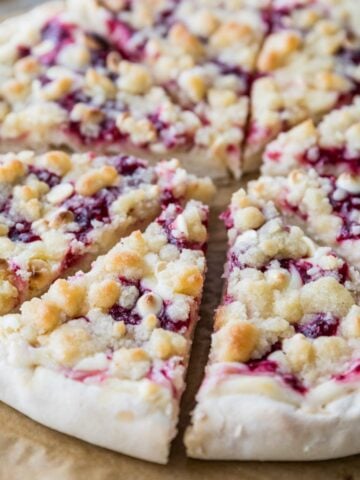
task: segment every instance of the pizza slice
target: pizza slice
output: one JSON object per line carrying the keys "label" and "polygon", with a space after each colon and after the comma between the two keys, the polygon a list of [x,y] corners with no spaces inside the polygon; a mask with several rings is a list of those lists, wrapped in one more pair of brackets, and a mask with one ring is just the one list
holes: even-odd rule
{"label": "pizza slice", "polygon": [[286,133],[282,134],[266,148],[262,170],[263,176],[249,184],[249,192],[264,202],[270,200],[274,201],[280,210],[289,220],[299,225],[317,241],[334,249],[351,263],[360,267],[360,259],[357,251],[360,232],[359,218],[360,192],[360,147],[359,143],[360,113],[359,97],[350,105],[334,111],[326,116],[317,127],[310,120],[303,123]]}
{"label": "pizza slice", "polygon": [[[207,9],[201,1],[198,6],[190,2],[166,2],[166,8],[159,11],[149,2],[120,3],[118,14],[102,7],[96,2],[77,2],[68,6],[46,5],[0,24],[0,50],[3,54],[3,75],[0,80],[0,136],[2,149],[16,149],[19,145],[36,148],[64,145],[75,151],[92,149],[105,153],[119,152],[144,157],[153,162],[175,156],[192,172],[206,172],[214,177],[227,177],[230,170],[237,177],[241,171],[241,151],[248,114],[251,77],[266,25],[258,9],[224,9],[217,3]],[[108,27],[101,37],[95,25]]]}
{"label": "pizza slice", "polygon": [[340,15],[332,15],[332,11],[326,1],[284,2],[275,2],[269,10],[268,18],[270,33],[266,38],[257,60],[258,77],[252,85],[251,98],[251,112],[244,152],[244,170],[254,170],[260,166],[262,154],[267,144],[279,134],[308,119],[318,122],[324,114],[351,102],[359,90],[359,77],[357,69],[360,37],[356,36]]}
{"label": "pizza slice", "polygon": [[123,239],[104,256],[97,259],[88,273],[79,272],[71,278],[57,280],[41,298],[35,298],[23,304],[20,313],[0,316],[0,400],[46,426],[116,451],[162,464],[167,461],[171,440],[175,435],[181,394],[185,385],[184,379],[192,335],[197,319],[205,272],[205,249],[207,237],[207,207],[193,199],[182,208],[179,203],[170,204],[143,234],[138,231]]}
{"label": "pizza slice", "polygon": [[58,151],[50,151],[39,156],[28,150],[16,154],[9,153],[0,156],[0,313],[3,314],[18,308],[22,301],[43,293],[57,277],[67,275],[79,269],[88,269],[92,261],[110,248],[123,236],[129,234],[132,230],[144,227],[156,217],[163,206],[175,201],[184,202],[189,198],[209,199],[213,191],[213,185],[209,179],[200,180],[182,170],[176,160],[160,163],[155,167],[149,167],[145,161],[132,157],[120,155],[110,157],[98,156],[92,153],[71,155]]}
{"label": "pizza slice", "polygon": [[249,193],[263,202],[272,200],[283,215],[287,217],[289,221],[300,226],[313,238],[321,244],[331,247],[356,267],[360,267],[359,249],[360,245],[360,174],[343,173],[338,176],[321,176],[314,170],[309,170],[294,170],[286,177],[277,177],[263,176],[249,184],[248,189]]}
{"label": "pizza slice", "polygon": [[192,423],[185,437],[188,454],[193,457],[206,459],[287,460],[310,460],[331,458],[355,454],[360,451],[360,444],[357,429],[360,413],[359,404],[360,311],[359,300],[359,273],[329,248],[317,246],[299,227],[288,224],[279,213],[272,202],[263,203],[241,190],[233,196],[230,208],[224,216],[229,233],[230,245],[225,272],[226,285],[223,300],[216,313],[210,358],[192,417]]}
{"label": "pizza slice", "polygon": [[327,115],[323,119],[316,127],[311,119],[306,121],[286,132],[281,134],[267,146],[263,156],[262,174],[267,175],[278,176],[285,175],[298,168],[304,169],[313,168],[321,175],[333,175],[337,176],[343,173],[358,175],[360,171],[360,97],[355,97],[353,103],[333,111]]}

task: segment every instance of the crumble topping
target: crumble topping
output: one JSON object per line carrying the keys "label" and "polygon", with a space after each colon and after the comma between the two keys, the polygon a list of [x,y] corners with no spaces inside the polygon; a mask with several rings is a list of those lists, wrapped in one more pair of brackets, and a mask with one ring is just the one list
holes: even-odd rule
{"label": "crumble topping", "polygon": [[284,215],[294,219],[308,231],[311,236],[321,243],[332,247],[356,266],[360,265],[356,246],[360,236],[360,219],[359,215],[360,195],[360,178],[357,174],[343,173],[338,176],[321,176],[313,170],[306,171],[302,170],[294,170],[286,177],[271,177],[263,176],[258,180],[250,183],[248,191],[261,201],[273,200]]}
{"label": "crumble topping", "polygon": [[[57,371],[72,379],[88,383],[110,381],[114,379],[137,381],[148,380],[155,384],[164,385],[177,397],[183,389],[183,375],[188,353],[191,333],[196,321],[202,290],[205,271],[205,249],[207,238],[206,229],[208,208],[196,200],[191,200],[183,207],[178,204],[170,204],[144,232],[137,231],[124,238],[105,255],[96,259],[88,273],[79,272],[73,277],[57,280],[43,296],[23,303],[20,313],[4,315],[0,320],[0,336],[10,361],[17,365],[36,366],[40,365]],[[186,228],[179,228],[179,223]]]}
{"label": "crumble topping", "polygon": [[[57,277],[77,268],[87,268],[93,258],[109,249],[131,226],[136,227],[153,219],[160,210],[161,206],[173,202],[183,203],[192,198],[209,200],[215,189],[209,179],[202,180],[185,172],[176,160],[161,162],[154,168],[149,167],[145,161],[124,154],[110,157],[98,156],[92,153],[69,155],[63,152],[51,151],[37,156],[32,150],[18,153],[10,153],[0,156],[0,247],[2,252],[0,262],[0,313],[6,313],[18,307],[21,302],[45,291]],[[207,232],[188,230],[186,219],[182,214],[183,235],[188,234],[194,242],[202,242]]]}
{"label": "crumble topping", "polygon": [[318,247],[299,227],[290,225],[281,216],[273,203],[255,195],[256,190],[250,187],[250,193],[241,190],[234,194],[229,209],[223,216],[228,230],[230,243],[225,272],[226,286],[222,303],[216,313],[210,360],[204,382],[199,395],[241,393],[258,393],[296,404],[318,401],[321,406],[332,400],[334,382],[339,387],[338,394],[346,388],[347,383],[359,381],[354,372],[359,361],[360,344],[358,338],[359,300],[359,273],[328,247]]}
{"label": "crumble topping", "polygon": [[267,146],[264,156],[264,164],[261,171],[266,175],[287,175],[292,169],[309,167],[314,168],[320,175],[338,175],[345,172],[356,176],[359,172],[360,144],[359,146],[360,110],[359,97],[356,97],[351,105],[335,110],[324,117],[317,127],[311,120],[307,120],[288,132],[280,134],[278,138]]}
{"label": "crumble topping", "polygon": [[325,114],[334,109],[350,103],[359,91],[359,76],[357,66],[357,53],[359,49],[359,37],[355,35],[349,20],[353,7],[349,1],[336,8],[331,1],[314,1],[296,2],[291,5],[285,5],[281,2],[274,2],[267,12],[269,30],[257,60],[257,68],[263,75],[254,82],[251,95],[251,115],[244,156],[245,169],[257,168],[260,163],[261,155],[267,144],[280,133],[308,119],[316,122]]}
{"label": "crumble topping", "polygon": [[[240,174],[241,149],[248,112],[248,95],[256,57],[267,27],[262,18],[262,4],[251,6],[245,1],[243,9],[228,3],[225,9],[219,1],[210,5],[201,1],[196,4],[185,0],[176,4],[171,1],[154,5],[140,2],[114,9],[112,4],[95,7],[81,2],[71,4],[57,15],[45,19],[25,41],[23,34],[15,35],[9,47],[12,52],[4,67],[5,74],[0,80],[0,135],[3,140],[15,145],[18,139],[32,148],[44,145],[66,145],[74,149],[96,149],[106,152],[118,150],[119,144],[126,153],[142,152],[150,159],[171,158],[173,154],[186,154],[190,152],[206,159],[215,176],[224,175],[228,168],[235,176]],[[88,17],[93,7],[99,20],[94,24]]]}

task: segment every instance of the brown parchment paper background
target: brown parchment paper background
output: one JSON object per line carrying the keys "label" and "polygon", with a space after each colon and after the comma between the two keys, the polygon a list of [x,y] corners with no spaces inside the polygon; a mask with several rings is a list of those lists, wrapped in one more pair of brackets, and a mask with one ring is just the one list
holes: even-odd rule
{"label": "brown parchment paper background", "polygon": [[[301,463],[259,462],[205,462],[186,458],[182,441],[184,429],[188,422],[189,413],[194,405],[194,395],[200,383],[207,356],[212,325],[212,316],[221,294],[221,276],[225,258],[226,238],[222,223],[218,219],[219,213],[225,209],[232,192],[240,187],[239,182],[226,187],[220,187],[211,212],[210,227],[210,241],[208,253],[208,272],[200,321],[196,331],[188,375],[188,387],[183,397],[179,433],[173,444],[169,464],[165,467],[130,458],[114,452],[97,447],[47,428],[38,424],[4,404],[0,403],[0,480],[169,480],[306,480],[360,480],[360,455],[339,460]],[[4,17],[42,2],[39,0],[0,0],[0,17]]]}

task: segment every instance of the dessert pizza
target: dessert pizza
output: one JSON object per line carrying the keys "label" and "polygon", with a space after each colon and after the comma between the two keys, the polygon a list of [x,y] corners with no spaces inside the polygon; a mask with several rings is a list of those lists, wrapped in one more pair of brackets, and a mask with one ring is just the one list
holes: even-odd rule
{"label": "dessert pizza", "polygon": [[229,233],[230,245],[225,273],[226,285],[223,301],[216,313],[211,353],[204,380],[197,397],[198,402],[185,438],[188,454],[194,457],[208,459],[311,460],[355,454],[360,448],[357,426],[360,414],[359,403],[360,310],[359,301],[359,273],[328,247],[319,247],[298,227],[287,224],[271,202],[263,203],[241,190],[233,196],[230,208],[224,216]]}
{"label": "dessert pizza", "polygon": [[87,269],[96,256],[107,251],[124,235],[135,229],[145,226],[157,216],[163,206],[175,201],[184,202],[189,198],[209,199],[214,189],[210,180],[200,180],[181,169],[177,161],[161,162],[155,167],[149,167],[145,162],[134,157],[119,155],[110,157],[98,156],[90,153],[69,155],[59,151],[51,151],[38,156],[30,151],[24,151],[17,154],[0,154],[0,313],[4,314],[17,308],[22,301],[44,292],[57,277],[66,275],[79,269]]}
{"label": "dessert pizza", "polygon": [[248,114],[251,77],[266,26],[259,9],[222,9],[219,1],[207,9],[201,0],[198,6],[189,1],[173,2],[135,2],[108,2],[113,8],[105,9],[96,2],[75,0],[67,8],[61,4],[48,4],[22,16],[4,22],[0,27],[0,57],[3,61],[0,79],[0,136],[2,149],[15,148],[19,143],[32,148],[65,145],[77,151],[90,149],[105,152],[118,152],[120,147],[124,153],[143,156],[152,161],[177,156],[191,171],[207,173],[215,177],[226,177],[229,170],[239,177],[241,151]]}
{"label": "dessert pizza", "polygon": [[204,250],[206,245],[208,208],[193,199],[182,208],[179,203],[170,204],[143,234],[138,231],[123,239],[104,256],[97,259],[88,273],[79,272],[71,278],[57,280],[45,295],[23,303],[20,313],[0,316],[0,399],[34,419],[55,429],[120,452],[160,463],[166,462],[170,443],[175,434],[180,399],[184,386],[184,378],[193,329],[197,320],[205,270]]}

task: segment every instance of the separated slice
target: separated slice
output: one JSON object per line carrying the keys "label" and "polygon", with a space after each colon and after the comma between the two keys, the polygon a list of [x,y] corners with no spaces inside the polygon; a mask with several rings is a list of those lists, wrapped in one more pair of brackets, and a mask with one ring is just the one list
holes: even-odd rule
{"label": "separated slice", "polygon": [[224,217],[229,231],[230,245],[225,273],[226,283],[222,304],[217,310],[210,358],[203,383],[198,394],[192,421],[185,438],[188,454],[193,457],[206,459],[285,460],[310,460],[332,458],[358,453],[360,449],[356,426],[360,417],[359,376],[360,336],[359,274],[340,257],[329,248],[318,247],[296,226],[291,226],[284,220],[271,202],[265,204],[239,190],[233,197],[230,208]]}
{"label": "separated slice", "polygon": [[333,111],[324,117],[322,121],[316,126],[313,121],[308,120],[285,133],[280,134],[275,140],[268,145],[264,153],[262,170],[262,174],[274,176],[287,175],[291,170],[300,168],[305,169],[312,168],[322,175],[338,175],[344,173],[357,176],[360,170],[360,97],[355,97],[354,101],[349,105]]}
{"label": "separated slice", "polygon": [[342,2],[337,9],[329,1],[316,1],[292,2],[274,1],[268,11],[269,34],[266,38],[257,60],[258,77],[253,84],[251,95],[251,112],[244,154],[244,169],[253,170],[260,166],[262,154],[267,144],[279,134],[308,119],[319,122],[323,116],[334,109],[351,102],[359,90],[359,78],[357,70],[358,54],[360,47],[360,37],[351,29],[349,18],[353,4]]}
{"label": "separated slice", "polygon": [[104,447],[151,461],[166,463],[171,440],[175,436],[180,397],[185,385],[184,378],[193,330],[197,319],[205,272],[205,249],[207,237],[207,207],[196,201],[189,201],[184,208],[177,204],[171,204],[143,234],[137,231],[122,240],[104,256],[97,259],[88,273],[79,272],[71,278],[57,280],[45,295],[24,303],[19,314],[9,314],[0,318],[0,399],[44,425]]}

